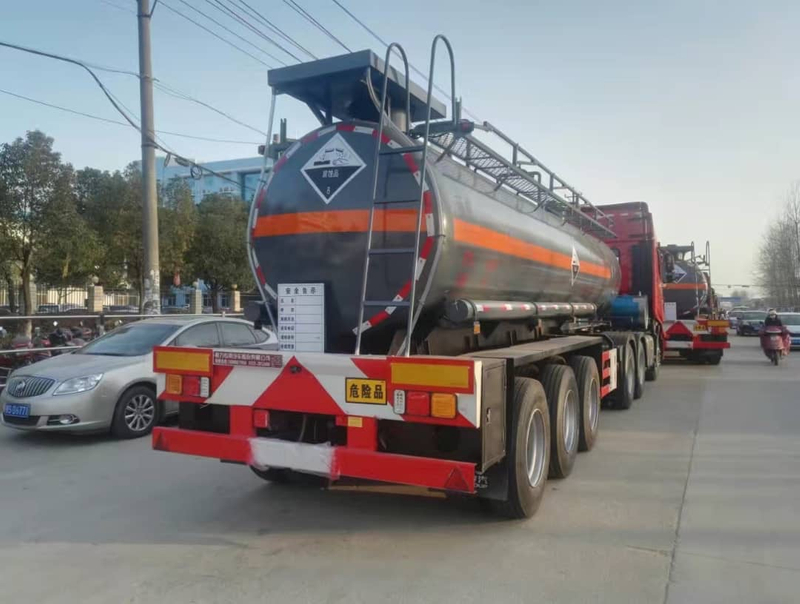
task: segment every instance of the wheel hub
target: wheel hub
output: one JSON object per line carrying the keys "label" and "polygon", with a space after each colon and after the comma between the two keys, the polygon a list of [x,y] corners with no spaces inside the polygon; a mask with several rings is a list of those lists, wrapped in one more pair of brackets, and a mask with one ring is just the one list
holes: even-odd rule
{"label": "wheel hub", "polygon": [[124,418],[126,424],[129,429],[135,432],[140,432],[146,430],[152,423],[155,417],[155,404],[153,400],[150,396],[143,394],[139,394],[131,398],[125,408]]}
{"label": "wheel hub", "polygon": [[543,479],[544,473],[544,466],[546,454],[545,449],[546,438],[545,433],[545,425],[541,410],[535,408],[528,423],[526,450],[526,466],[529,483],[532,487],[537,487]]}

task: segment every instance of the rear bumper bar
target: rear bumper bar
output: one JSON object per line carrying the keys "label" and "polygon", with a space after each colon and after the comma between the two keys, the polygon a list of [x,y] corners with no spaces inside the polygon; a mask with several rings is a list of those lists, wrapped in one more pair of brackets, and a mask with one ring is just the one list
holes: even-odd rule
{"label": "rear bumper bar", "polygon": [[152,436],[153,449],[158,450],[212,458],[251,465],[262,469],[268,467],[285,468],[325,476],[333,480],[346,477],[469,493],[475,493],[475,465],[471,463],[386,453],[355,448],[302,443],[266,438],[239,436],[170,428],[155,427]]}

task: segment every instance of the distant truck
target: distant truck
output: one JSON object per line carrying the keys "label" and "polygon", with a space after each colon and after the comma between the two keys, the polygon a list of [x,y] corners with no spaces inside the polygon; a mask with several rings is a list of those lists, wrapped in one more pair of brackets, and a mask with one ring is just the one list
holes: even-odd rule
{"label": "distant truck", "polygon": [[[179,402],[179,426],[155,428],[153,448],[248,465],[260,478],[280,482],[312,474],[333,482],[345,477],[475,495],[501,514],[517,518],[533,515],[542,499],[546,479],[569,476],[579,451],[591,450],[597,439],[601,404],[626,409],[644,393],[646,381],[658,378],[664,343],[662,272],[652,217],[645,203],[596,206],[491,124],[461,120],[457,103],[448,121],[445,108],[367,50],[268,72],[274,94],[286,94],[308,105],[321,124],[284,152],[254,200],[248,233],[251,263],[264,303],[247,311],[254,322],[275,324],[282,348],[273,352],[194,348],[157,348],[153,354],[160,398]],[[512,149],[508,157],[486,142],[489,138]]]}
{"label": "distant truck", "polygon": [[698,256],[693,242],[689,245],[666,245],[660,250],[666,270],[664,289],[664,299],[669,316],[665,317],[665,350],[691,362],[702,364],[719,365],[725,350],[731,347],[728,338],[730,322],[721,311],[718,298],[711,285],[710,268],[710,243],[706,244],[705,256]]}

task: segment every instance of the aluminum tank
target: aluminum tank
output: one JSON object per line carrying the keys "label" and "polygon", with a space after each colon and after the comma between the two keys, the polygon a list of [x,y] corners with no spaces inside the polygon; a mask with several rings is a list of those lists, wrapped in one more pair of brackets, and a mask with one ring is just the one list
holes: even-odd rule
{"label": "aluminum tank", "polygon": [[[588,302],[603,306],[616,294],[620,278],[618,261],[608,246],[544,210],[533,211],[534,206],[449,158],[430,153],[417,279],[418,299],[424,301],[423,319],[436,318],[447,300],[465,299],[537,302]],[[377,123],[345,122],[315,130],[293,145],[275,165],[265,188],[256,195],[250,223],[251,262],[257,279],[268,295],[280,283],[325,282],[327,352],[351,352],[357,323],[370,207]],[[373,249],[414,247],[420,154],[381,155],[377,198],[390,202],[376,206]],[[367,299],[397,301],[408,298],[412,279],[411,255],[372,255]],[[389,306],[367,308],[367,334],[392,332],[404,327],[405,308]],[[393,127],[385,131],[382,149],[414,144]]]}
{"label": "aluminum tank", "polygon": [[708,278],[702,269],[690,261],[674,259],[674,268],[671,274],[672,281],[664,284],[663,290],[665,303],[672,302],[676,304],[677,318],[682,319],[691,319],[708,306],[709,290]]}

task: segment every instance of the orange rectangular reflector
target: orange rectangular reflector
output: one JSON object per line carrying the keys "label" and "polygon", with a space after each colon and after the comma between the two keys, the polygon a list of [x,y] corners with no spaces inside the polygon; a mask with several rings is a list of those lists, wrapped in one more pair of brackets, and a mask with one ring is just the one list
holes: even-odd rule
{"label": "orange rectangular reflector", "polygon": [[170,350],[164,349],[156,349],[154,352],[154,367],[155,371],[163,373],[173,372],[184,372],[196,374],[211,374],[212,362],[211,351],[207,350],[198,351],[194,351],[183,349]]}
{"label": "orange rectangular reflector", "polygon": [[443,393],[435,393],[431,395],[431,406],[430,413],[432,417],[451,419],[456,418],[457,404],[457,398],[455,394]]}
{"label": "orange rectangular reflector", "polygon": [[168,394],[181,395],[182,393],[183,381],[181,375],[171,374],[166,375],[166,391]]}
{"label": "orange rectangular reflector", "polygon": [[400,362],[391,364],[391,378],[393,383],[397,385],[407,385],[434,388],[438,387],[466,389],[470,387],[470,373],[473,367],[468,364],[453,365],[441,363],[418,363]]}

